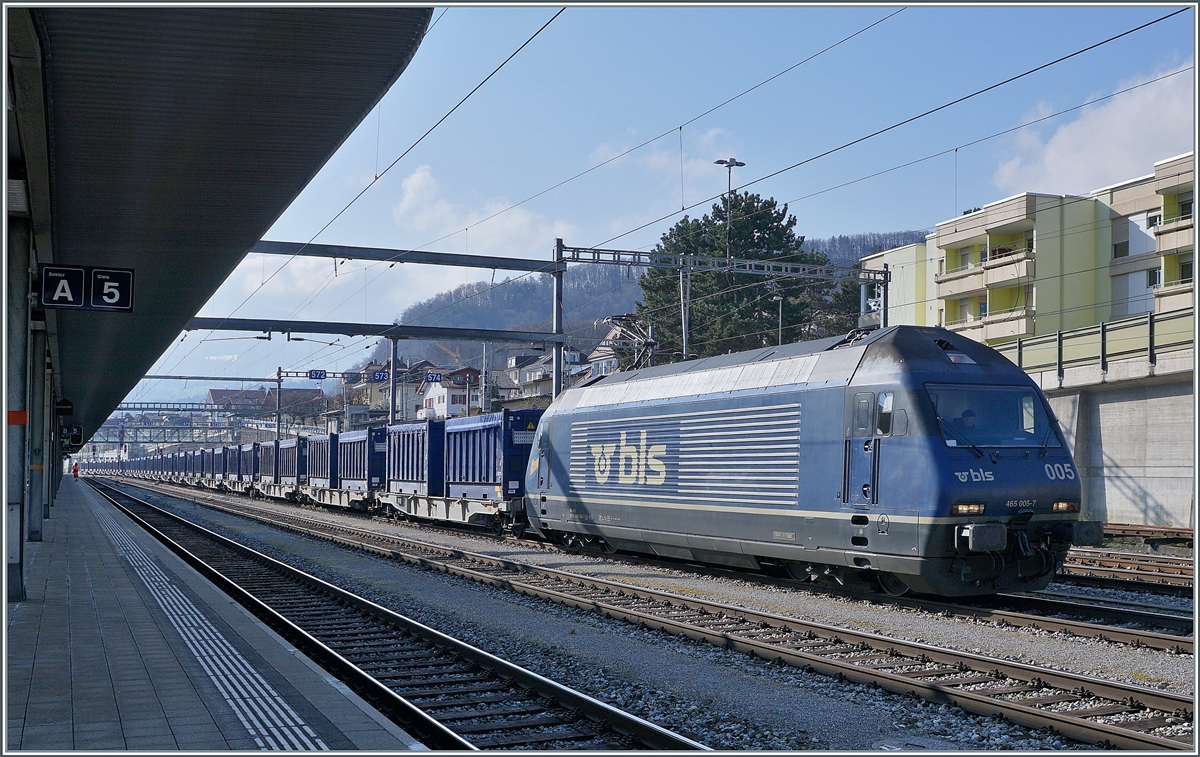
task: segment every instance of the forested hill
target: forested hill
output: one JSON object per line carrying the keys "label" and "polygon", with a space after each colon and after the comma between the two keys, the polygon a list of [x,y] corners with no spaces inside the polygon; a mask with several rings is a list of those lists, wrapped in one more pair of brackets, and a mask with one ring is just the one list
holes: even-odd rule
{"label": "forested hill", "polygon": [[[449,292],[442,292],[409,307],[400,315],[400,322],[409,325],[449,326],[499,328],[533,328],[549,331],[552,314],[552,278],[544,274],[533,274],[495,284],[481,282],[462,285]],[[633,304],[639,295],[638,276],[641,271],[613,265],[572,265],[564,275],[564,306],[566,318],[573,321],[590,321],[616,313],[632,312]]]}
{"label": "forested hill", "polygon": [[924,231],[877,232],[835,236],[825,239],[805,239],[802,250],[824,252],[832,262],[856,261],[865,256],[893,248],[924,241],[928,234]]}
{"label": "forested hill", "polygon": [[[461,285],[451,290],[438,293],[409,307],[400,315],[398,322],[408,325],[506,329],[551,330],[553,280],[546,274],[532,274],[495,283],[479,282]],[[634,304],[641,294],[638,279],[642,270],[610,265],[575,265],[568,268],[564,277],[564,321],[567,332],[589,337],[594,335],[593,322],[608,315],[634,312]],[[442,348],[420,340],[406,340],[401,346],[406,358],[425,358],[439,364],[455,362],[454,351],[466,362],[482,353],[482,345],[478,343],[445,343]],[[386,360],[388,348],[386,340],[371,354],[374,361]]]}

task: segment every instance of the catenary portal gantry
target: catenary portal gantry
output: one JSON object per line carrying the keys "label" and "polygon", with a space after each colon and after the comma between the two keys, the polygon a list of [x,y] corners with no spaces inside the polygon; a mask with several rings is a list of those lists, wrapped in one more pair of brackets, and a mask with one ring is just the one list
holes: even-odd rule
{"label": "catenary portal gantry", "polygon": [[250,253],[365,260],[391,263],[408,263],[518,271],[549,274],[553,282],[553,332],[533,332],[443,327],[427,327],[396,324],[332,323],[284,320],[216,318],[192,318],[187,328],[232,331],[334,334],[350,336],[379,336],[391,339],[394,361],[397,338],[460,339],[477,341],[542,342],[554,345],[553,397],[561,393],[563,364],[562,345],[566,338],[563,327],[564,274],[568,263],[612,264],[640,268],[668,268],[680,271],[681,311],[684,355],[688,354],[688,328],[691,272],[696,271],[721,271],[780,279],[795,278],[840,282],[851,281],[860,284],[865,312],[868,288],[877,287],[882,291],[881,325],[887,327],[887,291],[890,275],[886,263],[882,270],[856,270],[767,259],[763,260],[700,256],[682,256],[656,252],[569,247],[559,238],[555,242],[551,260],[473,255],[417,250],[261,240],[250,249]]}

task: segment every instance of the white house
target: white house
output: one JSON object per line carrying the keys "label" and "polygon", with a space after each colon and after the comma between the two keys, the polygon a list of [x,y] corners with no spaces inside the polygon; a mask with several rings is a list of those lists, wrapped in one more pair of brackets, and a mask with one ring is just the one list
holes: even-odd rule
{"label": "white house", "polygon": [[441,373],[441,381],[433,382],[425,381],[419,391],[423,396],[423,405],[418,412],[418,419],[444,418],[468,415],[470,407],[478,407],[480,400],[480,371],[470,367]]}

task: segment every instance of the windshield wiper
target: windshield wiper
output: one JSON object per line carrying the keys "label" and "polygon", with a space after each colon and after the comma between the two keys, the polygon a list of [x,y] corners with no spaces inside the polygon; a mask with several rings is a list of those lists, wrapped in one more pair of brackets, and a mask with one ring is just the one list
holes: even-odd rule
{"label": "windshield wiper", "polygon": [[963,434],[946,421],[940,414],[935,414],[937,421],[941,424],[943,428],[949,430],[951,434],[965,442],[972,448],[977,456],[981,458],[985,456],[982,450]]}
{"label": "windshield wiper", "polygon": [[1040,444],[1041,448],[1040,458],[1043,458],[1047,456],[1049,451],[1049,442],[1052,436],[1054,428],[1052,423],[1048,425],[1047,431]]}

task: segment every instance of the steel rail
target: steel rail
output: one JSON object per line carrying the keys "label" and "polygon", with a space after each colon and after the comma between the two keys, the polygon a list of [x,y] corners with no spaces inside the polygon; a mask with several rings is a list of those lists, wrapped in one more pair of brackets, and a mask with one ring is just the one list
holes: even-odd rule
{"label": "steel rail", "polygon": [[[1108,640],[1193,655],[1194,649],[1193,638],[1180,635],[1194,633],[1195,624],[1192,614],[1182,615],[1127,608],[1114,607],[1034,594],[998,594],[983,601],[1007,604],[1020,608],[1033,609],[1045,614],[1066,612],[1103,619],[1112,622],[1137,622],[1152,627],[1169,629],[1179,634],[1144,633],[1129,629],[1080,622],[1082,632],[1063,628],[1077,635],[1091,638],[1104,637]],[[1061,619],[1045,618],[1050,623],[1062,623]]]}
{"label": "steel rail", "polygon": [[1127,566],[1129,570],[1141,572],[1193,576],[1193,559],[1188,557],[1153,555],[1131,552],[1103,550],[1090,550],[1074,548],[1067,555],[1068,562],[1074,564],[1119,567]]}
{"label": "steel rail", "polygon": [[[899,597],[844,588],[833,589],[798,580],[737,571],[713,566],[643,556],[631,557],[605,554],[605,558],[678,570],[693,570],[705,574],[806,591],[830,596],[847,597],[875,604],[897,606],[950,616],[954,616],[1073,634],[1080,637],[1168,651],[1177,654],[1192,654],[1194,649],[1193,638],[1181,635],[1195,631],[1192,615],[1179,615],[1085,603],[1031,595],[1005,593],[965,598],[969,604],[906,595]],[[1168,629],[1180,633],[1160,633],[1048,616],[1062,613],[1103,619],[1119,623],[1140,623],[1152,628]],[[1034,615],[993,606],[1007,604],[1040,613]]]}
{"label": "steel rail", "polygon": [[[1090,743],[1106,743],[1129,749],[1192,749],[1191,734],[1181,738],[1162,737],[1114,724],[1086,720],[1092,717],[1149,713],[1141,721],[1145,730],[1189,722],[1193,711],[1193,698],[1121,683],[866,633],[662,592],[395,537],[385,537],[356,527],[317,523],[350,535],[328,534],[301,524],[273,523],[279,527],[550,600],[743,651],[901,693],[913,693],[932,701],[951,703],[978,714],[1003,715],[1014,722],[1034,728],[1051,727],[1068,736]],[[1030,695],[1029,701],[1050,705],[1094,699],[1104,702],[1077,714],[1048,710],[995,697],[1009,695]],[[1008,681],[1012,684],[993,689],[994,696],[958,687]],[[379,541],[409,547],[410,552],[401,551]],[[288,520],[315,523],[310,519],[282,516]],[[260,513],[252,517],[273,522]]]}
{"label": "steel rail", "polygon": [[471,742],[391,689],[197,557],[99,487],[104,486],[158,515],[186,528],[227,549],[233,550],[347,604],[432,643],[562,705],[611,728],[617,733],[635,739],[631,743],[618,745],[622,750],[638,743],[653,749],[688,750],[709,750],[705,746],[516,665],[263,554],[108,485],[101,484],[93,488],[190,564],[240,602],[245,598],[258,616],[294,643],[329,670],[337,674],[344,674],[402,714],[405,727],[411,720],[413,733],[435,749],[478,749]]}
{"label": "steel rail", "polygon": [[1184,540],[1191,541],[1193,537],[1193,529],[1177,527],[1158,527],[1145,525],[1127,524],[1106,524],[1104,528],[1105,535],[1119,537],[1130,536],[1164,540]]}
{"label": "steel rail", "polygon": [[[1152,648],[1179,654],[1192,654],[1194,647],[1193,638],[1181,635],[1194,632],[1193,616],[1093,604],[1044,596],[1002,593],[964,598],[973,604],[955,603],[908,595],[899,597],[844,588],[832,589],[808,582],[661,558],[605,554],[605,558],[672,569],[698,571],[705,574],[841,597],[847,597],[876,604],[898,606],[946,615],[1007,623],[1014,626],[1064,632],[1086,638]],[[1115,623],[1139,623],[1154,628],[1169,629],[1180,633],[1163,633],[1050,617],[1049,614],[1067,614],[1104,619]],[[1033,615],[992,606],[998,604],[1007,604],[1041,613]]]}
{"label": "steel rail", "polygon": [[1183,608],[1173,605],[1156,602],[1150,597],[1139,597],[1132,599],[1119,599],[1107,596],[1099,597],[1088,594],[1048,588],[1035,593],[1052,598],[1059,598],[1069,601],[1077,600],[1102,602],[1106,605],[1121,607],[1148,608],[1152,611],[1162,611],[1162,614],[1171,613],[1186,615],[1190,619],[1193,613],[1191,608]]}
{"label": "steel rail", "polygon": [[[115,491],[131,499],[137,499],[128,494],[104,485],[89,477],[84,480],[104,498],[198,572],[322,667],[335,675],[388,717],[409,731],[427,746],[434,749],[477,750],[472,745],[395,693],[297,625],[196,556],[118,501],[109,491]],[[227,540],[212,532],[205,532],[220,544]]]}
{"label": "steel rail", "polygon": [[1111,588],[1122,588],[1128,590],[1191,596],[1193,592],[1193,579],[1189,576],[1180,576],[1131,571],[1126,569],[1064,564],[1056,575],[1056,580],[1064,580],[1076,583],[1090,583]]}

